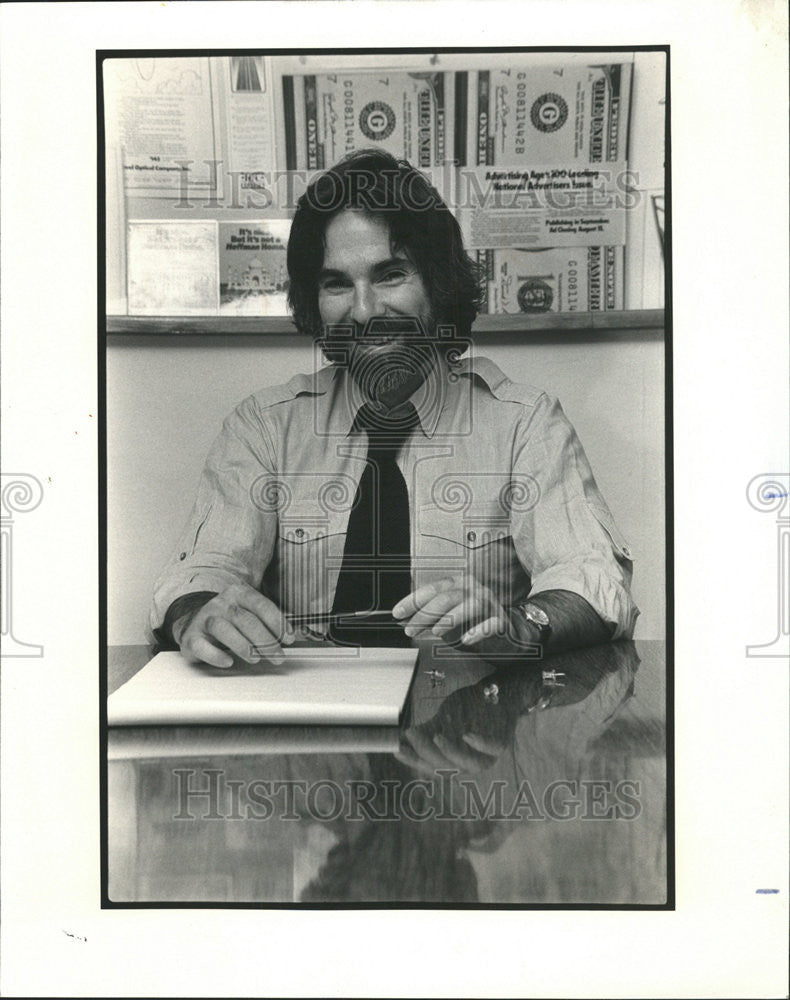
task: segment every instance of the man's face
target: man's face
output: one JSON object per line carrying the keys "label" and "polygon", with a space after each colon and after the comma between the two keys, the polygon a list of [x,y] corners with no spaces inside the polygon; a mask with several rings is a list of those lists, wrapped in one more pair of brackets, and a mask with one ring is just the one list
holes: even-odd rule
{"label": "man's face", "polygon": [[380,219],[355,210],[345,210],[331,219],[326,230],[323,266],[319,276],[318,305],[324,326],[351,326],[355,332],[349,358],[349,370],[368,398],[392,409],[407,399],[422,383],[433,360],[429,345],[418,342],[434,332],[429,297],[421,276],[403,252],[392,250],[388,225]]}

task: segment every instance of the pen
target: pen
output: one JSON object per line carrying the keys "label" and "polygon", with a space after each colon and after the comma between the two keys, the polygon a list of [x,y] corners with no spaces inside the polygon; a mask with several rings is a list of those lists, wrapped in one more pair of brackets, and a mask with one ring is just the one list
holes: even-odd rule
{"label": "pen", "polygon": [[366,611],[346,612],[331,612],[297,615],[286,615],[287,621],[294,626],[329,623],[354,620],[379,619],[385,618],[394,621],[391,611],[387,610],[370,610]]}

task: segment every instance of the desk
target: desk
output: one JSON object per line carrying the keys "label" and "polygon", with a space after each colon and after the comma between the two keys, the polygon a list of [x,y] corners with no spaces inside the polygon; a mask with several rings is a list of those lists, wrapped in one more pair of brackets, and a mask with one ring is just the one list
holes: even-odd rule
{"label": "desk", "polygon": [[[421,644],[414,683],[399,728],[244,726],[148,727],[108,731],[108,887],[112,902],[286,904],[498,905],[593,904],[662,906],[667,899],[665,644],[657,641],[621,641],[522,665],[494,667],[467,653],[454,653],[441,643]],[[108,688],[110,693],[144,665],[151,653],[145,645],[110,649]]]}

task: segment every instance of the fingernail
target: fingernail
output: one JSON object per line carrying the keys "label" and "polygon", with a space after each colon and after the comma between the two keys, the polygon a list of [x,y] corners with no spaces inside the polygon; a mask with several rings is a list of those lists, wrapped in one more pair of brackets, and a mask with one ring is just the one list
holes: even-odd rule
{"label": "fingernail", "polygon": [[435,625],[431,630],[433,635],[440,636],[443,634],[443,626],[439,625]]}
{"label": "fingernail", "polygon": [[462,636],[460,640],[461,644],[470,644],[473,640],[473,634],[471,630]]}
{"label": "fingernail", "polygon": [[416,635],[419,630],[418,627],[411,625],[406,626],[404,630],[406,635],[410,637]]}
{"label": "fingernail", "polygon": [[282,640],[283,644],[288,645],[292,644],[296,638],[295,633],[291,631],[287,631],[284,635]]}
{"label": "fingernail", "polygon": [[392,614],[394,618],[400,618],[404,616],[404,608],[399,604],[392,609]]}

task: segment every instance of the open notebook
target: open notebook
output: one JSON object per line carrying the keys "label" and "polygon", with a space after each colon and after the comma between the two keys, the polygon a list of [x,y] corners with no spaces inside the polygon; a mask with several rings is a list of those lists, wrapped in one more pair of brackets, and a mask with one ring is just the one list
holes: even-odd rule
{"label": "open notebook", "polygon": [[339,647],[314,647],[284,650],[285,660],[279,667],[266,663],[221,669],[190,661],[177,652],[160,653],[108,698],[108,725],[113,726],[188,724],[239,724],[358,725],[397,726],[410,685],[418,651],[413,648],[363,648],[350,650]]}

